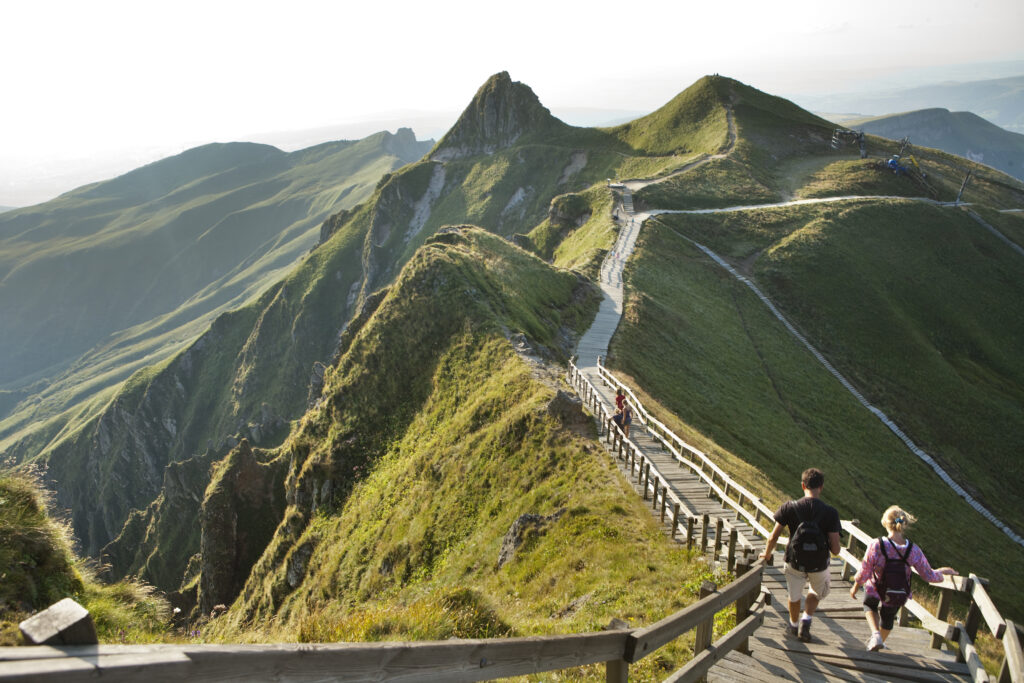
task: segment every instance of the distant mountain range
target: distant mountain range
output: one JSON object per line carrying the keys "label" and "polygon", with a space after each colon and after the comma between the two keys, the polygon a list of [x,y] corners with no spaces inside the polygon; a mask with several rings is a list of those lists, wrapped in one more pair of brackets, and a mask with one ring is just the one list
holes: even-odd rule
{"label": "distant mountain range", "polygon": [[866,116],[888,115],[893,113],[935,108],[973,112],[989,121],[1010,131],[1024,134],[1024,75],[1006,78],[965,82],[950,82],[912,88],[883,91],[871,94],[858,93],[800,97],[799,102],[805,107],[821,112],[837,112],[855,113]]}
{"label": "distant mountain range", "polygon": [[951,112],[946,109],[935,108],[871,118],[848,120],[845,125],[888,138],[897,139],[909,137],[913,145],[937,148],[990,166],[1020,179],[1024,179],[1024,135],[1008,131],[970,112]]}
{"label": "distant mountain range", "polygon": [[434,142],[417,141],[409,128],[394,134],[382,132],[361,140],[328,143],[287,154],[271,146],[248,143],[211,144],[162,160],[116,178],[74,190],[48,203],[0,213],[0,349],[0,420],[22,400],[34,396],[16,420],[0,421],[0,440],[23,424],[52,416],[71,401],[78,402],[124,379],[137,368],[160,360],[195,338],[220,312],[240,306],[278,278],[317,242],[324,218],[359,203],[371,193],[382,175],[422,156]]}

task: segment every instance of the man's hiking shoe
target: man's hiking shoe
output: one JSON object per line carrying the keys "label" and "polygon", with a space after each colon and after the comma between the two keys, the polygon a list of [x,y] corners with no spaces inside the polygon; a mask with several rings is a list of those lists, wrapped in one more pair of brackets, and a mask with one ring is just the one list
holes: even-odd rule
{"label": "man's hiking shoe", "polygon": [[884,643],[879,632],[874,632],[868,641],[867,646],[867,650],[874,652],[884,649]]}
{"label": "man's hiking shoe", "polygon": [[802,619],[799,624],[799,631],[798,636],[799,640],[806,643],[811,641],[810,629],[811,623],[811,619]]}
{"label": "man's hiking shoe", "polygon": [[795,637],[799,636],[798,635],[798,627],[793,625],[787,621],[784,622],[785,628],[787,633]]}

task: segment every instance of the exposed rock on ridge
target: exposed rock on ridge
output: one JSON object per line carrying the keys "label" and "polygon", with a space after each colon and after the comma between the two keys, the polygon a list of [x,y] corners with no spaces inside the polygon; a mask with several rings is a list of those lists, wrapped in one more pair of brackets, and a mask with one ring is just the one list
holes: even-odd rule
{"label": "exposed rock on ridge", "polygon": [[544,132],[554,127],[568,127],[552,115],[542,104],[529,86],[512,80],[506,71],[493,76],[482,86],[456,123],[441,140],[430,156],[431,160],[442,161],[489,153],[509,147],[527,134]]}

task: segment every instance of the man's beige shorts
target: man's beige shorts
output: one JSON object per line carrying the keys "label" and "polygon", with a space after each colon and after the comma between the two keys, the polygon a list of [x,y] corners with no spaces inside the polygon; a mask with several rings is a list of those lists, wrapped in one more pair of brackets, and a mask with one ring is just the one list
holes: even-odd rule
{"label": "man's beige shorts", "polygon": [[803,596],[803,590],[805,583],[810,583],[810,591],[816,594],[819,599],[824,599],[830,592],[830,573],[829,568],[819,572],[809,573],[799,571],[786,564],[785,569],[785,574],[790,602],[799,602]]}

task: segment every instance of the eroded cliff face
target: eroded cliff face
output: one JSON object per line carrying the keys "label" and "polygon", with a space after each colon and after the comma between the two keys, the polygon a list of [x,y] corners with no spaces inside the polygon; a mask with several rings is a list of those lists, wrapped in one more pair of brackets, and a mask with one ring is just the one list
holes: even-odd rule
{"label": "eroded cliff face", "polygon": [[211,464],[218,459],[213,450],[186,460],[168,464],[165,469],[160,495],[145,509],[131,512],[119,535],[102,549],[101,558],[110,568],[110,576],[114,581],[130,575],[136,576],[167,593],[179,590],[185,581],[186,571],[190,557],[199,552],[200,542],[199,514],[209,480]]}
{"label": "eroded cliff face", "polygon": [[248,578],[252,567],[264,551],[282,518],[285,507],[285,478],[288,462],[284,456],[271,459],[267,452],[253,450],[244,438],[235,450],[215,466],[211,483],[207,490],[199,518],[202,534],[200,549],[199,612],[207,614],[218,604],[231,604]]}

